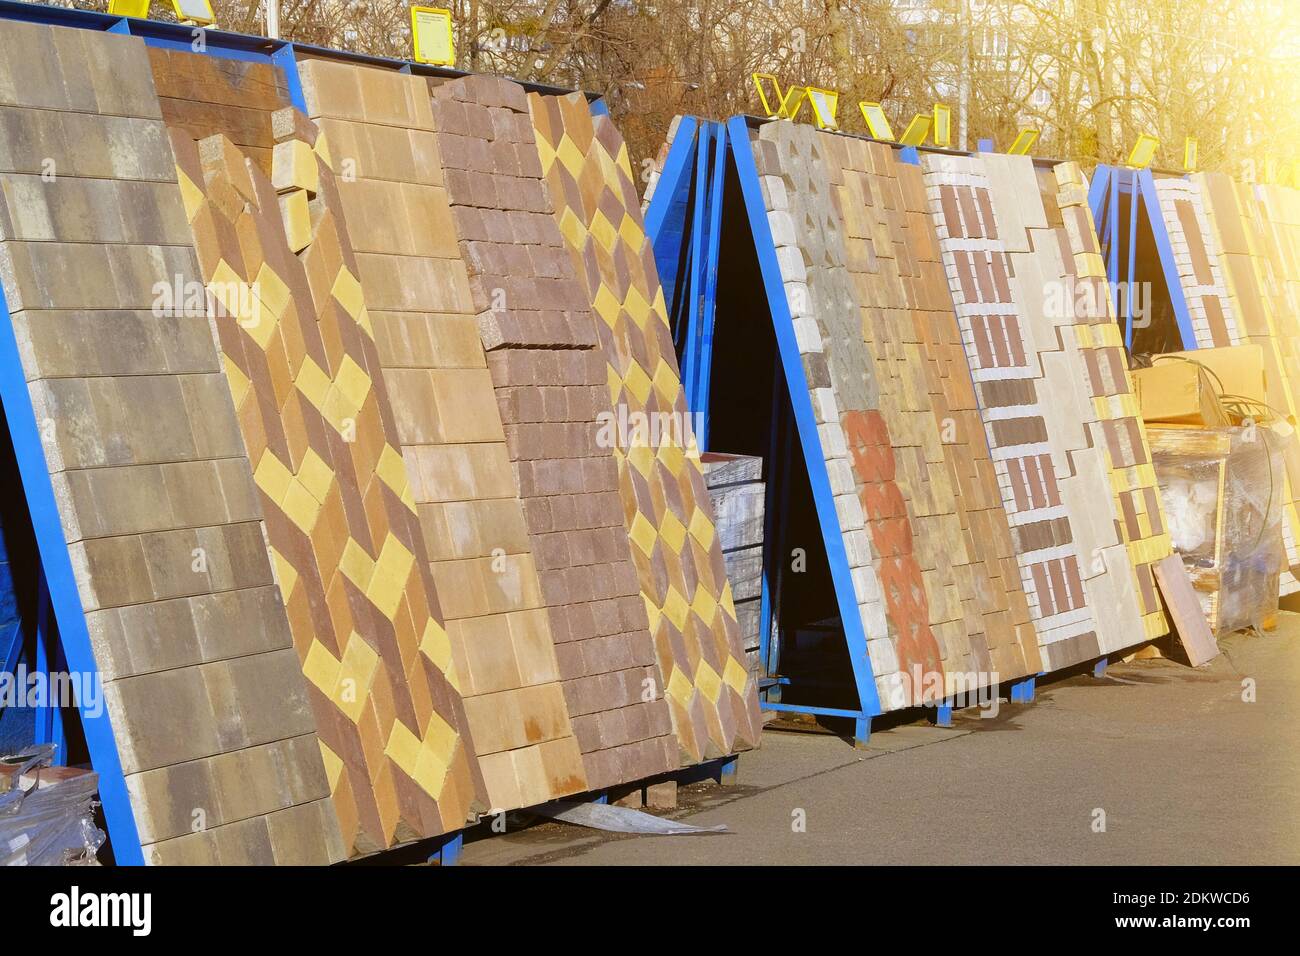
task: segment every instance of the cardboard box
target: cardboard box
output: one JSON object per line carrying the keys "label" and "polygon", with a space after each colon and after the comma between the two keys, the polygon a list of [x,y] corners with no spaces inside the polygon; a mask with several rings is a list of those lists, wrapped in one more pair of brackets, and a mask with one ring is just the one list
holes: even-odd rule
{"label": "cardboard box", "polygon": [[[1259,345],[1248,344],[1236,346],[1202,349],[1172,353],[1170,358],[1154,357],[1154,365],[1197,363],[1205,369],[1216,394],[1221,396],[1225,405],[1231,405],[1230,396],[1263,403],[1267,399],[1263,350]],[[1254,418],[1259,421],[1267,420],[1264,408],[1256,406]]]}
{"label": "cardboard box", "polygon": [[1150,423],[1219,426],[1231,424],[1219,401],[1216,389],[1206,368],[1191,362],[1157,357],[1151,368],[1135,369],[1131,373],[1143,421]]}

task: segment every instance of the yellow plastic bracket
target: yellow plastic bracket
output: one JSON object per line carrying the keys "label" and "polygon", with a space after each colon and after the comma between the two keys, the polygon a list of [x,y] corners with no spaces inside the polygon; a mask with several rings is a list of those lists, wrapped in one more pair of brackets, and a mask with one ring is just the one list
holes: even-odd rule
{"label": "yellow plastic bracket", "polygon": [[812,110],[814,122],[818,129],[833,130],[838,129],[836,116],[837,112],[839,93],[836,91],[812,87],[808,87],[805,91]]}
{"label": "yellow plastic bracket", "polygon": [[203,26],[208,26],[216,23],[216,18],[210,0],[171,0],[171,4],[178,20],[192,24]]}
{"label": "yellow plastic bracket", "polygon": [[1038,130],[1030,128],[1019,130],[1017,137],[1008,151],[1009,155],[1028,155],[1031,149],[1038,139],[1040,134]]}
{"label": "yellow plastic bracket", "polygon": [[1127,160],[1127,165],[1133,168],[1141,169],[1149,166],[1154,157],[1160,141],[1155,137],[1147,134],[1141,134],[1134,146]]}
{"label": "yellow plastic bracket", "polygon": [[[751,76],[758,93],[761,106],[766,116],[771,117],[779,114],[783,98],[777,77],[769,73],[755,72]],[[770,85],[772,95],[769,100],[767,85]]]}
{"label": "yellow plastic bracket", "polygon": [[942,103],[935,103],[933,107],[933,139],[936,146],[943,148],[952,148],[951,109]]}
{"label": "yellow plastic bracket", "polygon": [[130,17],[140,19],[147,18],[150,4],[150,0],[110,0],[108,7],[108,14],[115,16]]}
{"label": "yellow plastic bracket", "polygon": [[1184,152],[1183,167],[1186,172],[1193,172],[1197,169],[1198,149],[1198,140],[1194,137],[1186,137],[1185,141]]}
{"label": "yellow plastic bracket", "polygon": [[932,118],[925,114],[919,113],[914,116],[898,142],[906,146],[919,146],[924,143],[930,131]]}
{"label": "yellow plastic bracket", "polygon": [[411,10],[411,18],[413,45],[413,57],[416,62],[438,65],[454,65],[455,57],[452,13],[449,9],[413,6]]}
{"label": "yellow plastic bracket", "polygon": [[871,136],[876,139],[893,142],[895,137],[886,115],[880,103],[863,101],[858,104]]}
{"label": "yellow plastic bracket", "polygon": [[797,118],[807,94],[807,90],[803,87],[797,86],[790,86],[786,91],[783,97],[780,109],[777,115],[782,118],[793,120]]}

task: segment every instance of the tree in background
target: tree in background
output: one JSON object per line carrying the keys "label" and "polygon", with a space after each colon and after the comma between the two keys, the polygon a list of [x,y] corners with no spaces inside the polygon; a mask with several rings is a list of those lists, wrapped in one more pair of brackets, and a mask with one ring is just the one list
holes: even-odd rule
{"label": "tree in background", "polygon": [[[657,154],[673,115],[687,113],[716,118],[760,110],[750,75],[757,71],[775,73],[783,84],[817,85],[842,91],[839,119],[845,129],[866,132],[856,105],[861,99],[881,102],[897,128],[939,100],[953,107],[958,143],[988,136],[1005,147],[1024,125],[1042,131],[1036,152],[1088,163],[1122,161],[1140,132],[1151,132],[1163,142],[1156,164],[1178,169],[1185,136],[1199,139],[1201,166],[1249,176],[1265,175],[1275,164],[1293,162],[1300,129],[1300,33],[1293,0],[703,0],[446,0],[454,13],[458,67],[591,91],[603,95],[628,141],[634,164]],[[281,0],[281,34],[297,41],[400,58],[410,55],[409,4],[400,0]],[[264,0],[213,0],[221,28],[243,32],[264,33]],[[66,4],[104,10],[107,0],[78,0]],[[172,20],[168,4],[155,0],[153,16]]]}

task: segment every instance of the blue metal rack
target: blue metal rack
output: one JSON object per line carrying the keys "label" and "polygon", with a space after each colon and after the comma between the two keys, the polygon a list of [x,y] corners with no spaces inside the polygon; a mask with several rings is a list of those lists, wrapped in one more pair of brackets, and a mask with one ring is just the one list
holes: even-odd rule
{"label": "blue metal rack", "polygon": [[[1197,348],[1189,309],[1181,284],[1168,231],[1160,210],[1153,172],[1149,169],[1139,169],[1102,165],[1094,171],[1089,192],[1089,204],[1101,243],[1102,255],[1115,300],[1116,313],[1123,325],[1126,348],[1132,349],[1134,328],[1132,290],[1136,288],[1136,254],[1139,224],[1145,220],[1154,241],[1184,350]],[[1121,247],[1126,247],[1127,255],[1121,265],[1120,257]]]}
{"label": "blue metal rack", "polygon": [[[38,631],[36,667],[75,674],[83,681],[100,681],[70,557],[6,299],[0,287],[0,397],[35,538],[43,579],[38,600]],[[82,729],[94,768],[99,776],[99,792],[115,858],[121,864],[143,864],[143,854],[111,721],[100,692],[96,707],[89,707],[85,699],[78,700]],[[48,707],[38,712],[37,741],[63,743],[63,729],[56,708]],[[51,622],[57,628],[58,644],[46,640]]]}
{"label": "blue metal rack", "polygon": [[[735,175],[757,258],[777,348],[769,448],[764,569],[761,584],[760,644],[762,709],[852,719],[855,739],[864,743],[869,737],[871,719],[881,711],[863,629],[802,363],[752,155],[747,119],[739,116],[726,123],[682,119],[647,213],[647,232],[652,241],[666,300],[673,304],[674,337],[682,349],[683,378],[689,408],[703,420],[703,434],[707,436],[725,184],[729,173]],[[782,567],[781,515],[787,513],[790,471],[796,443],[807,471],[853,671],[858,708],[832,708],[782,702],[780,689],[789,681],[776,673],[780,645],[772,646]],[[775,480],[773,469],[781,470],[781,480]]]}
{"label": "blue metal rack", "polygon": [[[750,146],[750,124],[765,121],[741,116],[724,124],[687,117],[682,118],[648,209],[646,221],[682,360],[688,407],[702,418],[706,435],[709,421],[712,352],[717,314],[716,299],[725,185],[735,177],[755,250],[777,348],[767,466],[767,490],[760,620],[761,707],[765,710],[851,719],[857,743],[868,740],[872,718],[882,713],[839,525],[806,382]],[[791,469],[796,463],[796,444],[810,481],[816,514],[830,570],[859,703],[857,708],[824,707],[783,702],[782,691],[791,681],[779,675],[780,647],[779,609],[785,549],[782,516],[788,514]],[[1013,682],[1009,689],[1012,703],[1033,702],[1038,674]],[[901,161],[918,164],[920,152],[967,155],[953,149],[899,147]],[[941,726],[951,726],[952,701],[938,705],[933,719]],[[992,140],[980,140],[978,151],[993,152]],[[1052,164],[1052,160],[1035,158],[1035,164]]]}

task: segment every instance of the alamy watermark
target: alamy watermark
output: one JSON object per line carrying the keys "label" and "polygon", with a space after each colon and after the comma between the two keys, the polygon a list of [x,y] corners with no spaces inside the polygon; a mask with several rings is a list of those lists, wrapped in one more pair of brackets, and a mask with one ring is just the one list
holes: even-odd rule
{"label": "alamy watermark", "polygon": [[1044,282],[1044,312],[1046,317],[1058,321],[1068,321],[1080,317],[1108,315],[1108,299],[1119,317],[1131,316],[1133,329],[1149,328],[1152,320],[1152,284],[1148,282],[1129,283],[1124,281],[1113,282],[1081,280],[1073,276]]}
{"label": "alamy watermark", "polygon": [[80,706],[84,717],[94,718],[103,714],[103,688],[97,673],[87,674],[75,671],[56,671],[30,670],[21,662],[14,671],[0,671],[0,708],[68,708]]}
{"label": "alamy watermark", "polygon": [[664,412],[649,413],[637,410],[630,410],[626,404],[620,403],[613,411],[600,411],[596,417],[598,427],[596,439],[598,447],[624,449],[640,447],[655,448],[675,446],[687,449],[696,447],[695,435],[702,430],[704,422],[702,413]]}
{"label": "alamy watermark", "polygon": [[1000,711],[999,687],[1001,680],[997,671],[964,671],[944,672],[940,670],[924,670],[921,664],[917,663],[899,674],[907,701],[921,701],[924,707],[950,706],[955,709],[977,708],[982,718],[995,718]]}
{"label": "alamy watermark", "polygon": [[233,317],[243,328],[254,328],[260,323],[262,303],[257,282],[249,283],[238,281],[205,283],[176,274],[171,281],[159,280],[152,287],[153,300],[151,310],[155,317]]}

